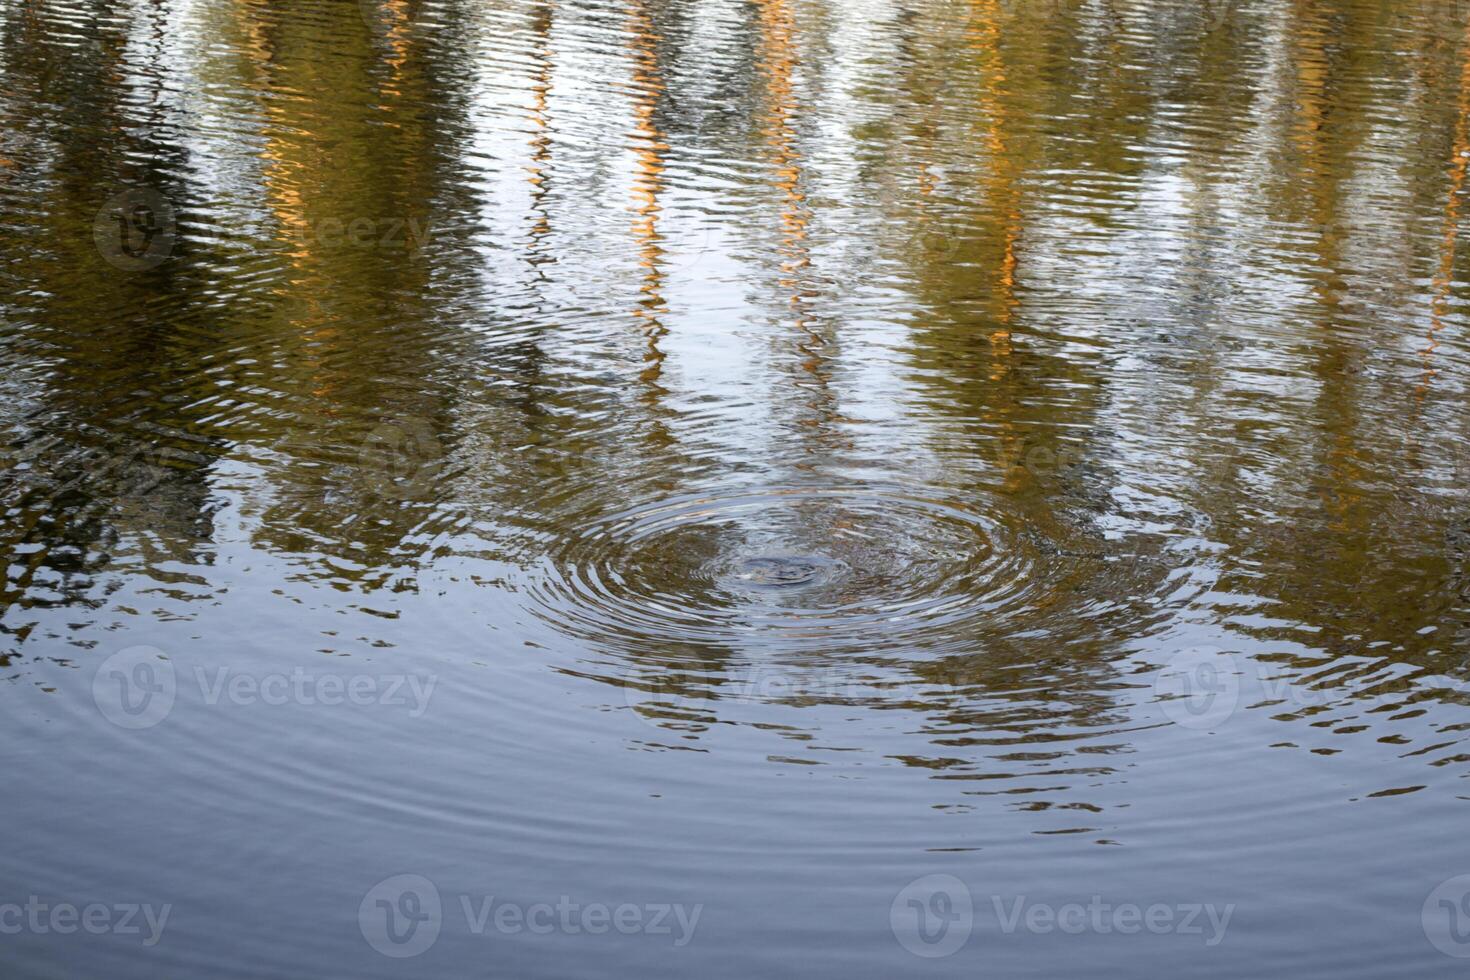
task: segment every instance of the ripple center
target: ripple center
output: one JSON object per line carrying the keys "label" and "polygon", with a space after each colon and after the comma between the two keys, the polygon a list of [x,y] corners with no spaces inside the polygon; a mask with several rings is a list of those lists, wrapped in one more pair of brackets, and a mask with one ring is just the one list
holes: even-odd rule
{"label": "ripple center", "polygon": [[828,580],[836,565],[831,559],[812,556],[767,555],[743,558],[736,563],[734,570],[735,578],[745,585],[762,588],[783,589],[809,585]]}

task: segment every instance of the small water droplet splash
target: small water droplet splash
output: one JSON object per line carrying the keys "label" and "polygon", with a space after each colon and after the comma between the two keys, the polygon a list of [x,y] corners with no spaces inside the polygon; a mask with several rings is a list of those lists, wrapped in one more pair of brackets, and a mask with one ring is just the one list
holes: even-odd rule
{"label": "small water droplet splash", "polygon": [[754,588],[769,589],[787,589],[825,583],[842,571],[842,563],[819,556],[790,556],[776,555],[739,558],[734,564],[734,576],[740,583]]}
{"label": "small water droplet splash", "polygon": [[534,612],[560,630],[602,649],[614,648],[641,661],[677,662],[712,653],[755,651],[838,656],[895,655],[926,658],[976,650],[993,638],[1037,625],[1022,622],[1047,604],[1047,594],[1068,576],[1068,561],[1037,547],[1028,523],[999,498],[984,498],[965,506],[899,488],[800,486],[690,493],[582,522],[580,533],[562,538],[550,556],[549,574],[527,585]]}

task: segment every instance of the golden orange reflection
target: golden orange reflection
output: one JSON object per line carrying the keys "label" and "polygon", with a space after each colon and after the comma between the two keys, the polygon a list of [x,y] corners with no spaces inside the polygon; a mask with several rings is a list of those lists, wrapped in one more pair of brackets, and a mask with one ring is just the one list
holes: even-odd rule
{"label": "golden orange reflection", "polygon": [[1355,354],[1335,328],[1340,318],[1344,290],[1341,267],[1344,244],[1340,226],[1341,182],[1346,171],[1343,144],[1352,131],[1351,120],[1343,115],[1330,116],[1334,82],[1341,86],[1340,75],[1335,75],[1331,52],[1338,38],[1329,20],[1330,11],[1317,0],[1298,0],[1293,9],[1291,58],[1295,73],[1296,116],[1292,137],[1301,156],[1298,173],[1305,184],[1309,210],[1305,217],[1316,230],[1313,247],[1317,272],[1312,290],[1321,311],[1319,322],[1322,332],[1314,342],[1319,372],[1323,380],[1322,403],[1328,407],[1321,477],[1317,488],[1324,513],[1330,516],[1328,528],[1345,535],[1354,526],[1354,511],[1361,502],[1361,473],[1364,465],[1358,443],[1356,423],[1356,400],[1351,361]]}
{"label": "golden orange reflection", "polygon": [[1005,100],[1007,77],[1001,47],[1001,5],[998,0],[973,0],[972,7],[974,19],[969,39],[979,54],[980,75],[979,104],[986,123],[984,139],[990,163],[986,192],[991,212],[1000,216],[1001,254],[994,285],[996,325],[990,336],[993,354],[991,378],[996,381],[1008,371],[1011,351],[1011,323],[1015,300],[1017,244],[1021,226],[1020,205],[1014,149],[1008,145],[1006,136],[1009,122]]}
{"label": "golden orange reflection", "polygon": [[[264,139],[259,155],[262,161],[262,179],[265,202],[274,219],[282,254],[288,258],[294,270],[302,270],[311,258],[310,222],[301,190],[299,173],[311,165],[302,158],[300,141],[289,136],[295,131],[288,115],[290,100],[263,97],[259,102],[259,108],[265,120],[262,130]],[[273,91],[274,56],[273,45],[259,14],[249,4],[241,3],[235,7],[238,17],[237,29],[242,39],[242,47],[253,74],[257,92]]]}
{"label": "golden orange reflection", "polygon": [[384,96],[399,96],[403,94],[399,86],[402,82],[404,67],[409,57],[411,17],[410,0],[368,0],[370,6],[363,8],[375,12],[380,22],[386,24],[387,56],[383,59],[390,71],[383,85]]}
{"label": "golden orange reflection", "polygon": [[[1020,149],[1008,138],[1013,119],[1007,105],[1007,73],[1002,47],[1002,7],[999,0],[971,0],[972,22],[967,38],[978,56],[979,84],[977,99],[986,124],[982,138],[990,166],[984,178],[985,212],[997,218],[997,236],[1000,246],[990,288],[993,327],[989,335],[991,383],[1009,379],[1013,369],[1012,333],[1018,258],[1017,247],[1023,224],[1018,170]],[[998,460],[1019,459],[1025,447],[1024,434],[1015,426],[1016,401],[1009,397],[997,397],[987,415],[999,437]],[[1023,479],[1024,468],[1002,465],[1006,482],[1011,485]],[[1006,389],[996,386],[997,395]]]}
{"label": "golden orange reflection", "polygon": [[632,0],[627,31],[631,39],[633,68],[632,89],[634,105],[633,150],[636,163],[636,175],[633,182],[634,214],[633,233],[639,249],[639,265],[645,274],[640,289],[641,298],[633,314],[640,320],[647,343],[641,380],[650,385],[658,385],[666,356],[659,347],[659,341],[668,332],[661,319],[668,311],[662,294],[664,279],[662,238],[657,227],[660,214],[659,194],[663,188],[664,155],[668,149],[655,117],[659,99],[664,91],[658,60],[659,37],[645,0]]}
{"label": "golden orange reflection", "polygon": [[800,58],[796,18],[788,0],[757,0],[760,33],[756,64],[766,86],[759,129],[766,143],[776,187],[781,195],[780,276],[777,283],[788,298],[799,337],[796,343],[802,371],[811,378],[807,385],[813,393],[812,416],[800,422],[804,426],[825,429],[837,415],[835,396],[830,389],[829,338],[821,332],[811,307],[813,292],[805,274],[811,263],[808,238],[811,215],[804,188],[804,166],[796,126],[799,109],[795,80]]}
{"label": "golden orange reflection", "polygon": [[1448,308],[1449,294],[1453,281],[1460,212],[1460,201],[1470,160],[1470,20],[1467,21],[1461,52],[1462,63],[1457,104],[1457,113],[1448,172],[1449,186],[1444,209],[1439,260],[1432,287],[1431,322],[1426,345],[1421,352],[1424,362],[1423,374],[1418,393],[1422,395],[1438,372],[1432,363]]}
{"label": "golden orange reflection", "polygon": [[781,215],[783,260],[781,286],[793,290],[792,304],[801,305],[797,274],[810,263],[805,241],[810,217],[802,187],[802,161],[797,147],[793,119],[796,110],[793,77],[797,63],[794,16],[786,0],[757,0],[761,31],[761,42],[758,56],[759,68],[765,80],[767,97],[763,112],[761,130],[771,154],[777,185],[784,197]]}
{"label": "golden orange reflection", "polygon": [[540,276],[544,278],[543,265],[553,260],[544,247],[551,231],[548,201],[552,140],[547,114],[548,102],[552,90],[554,65],[551,53],[550,37],[553,25],[553,7],[548,1],[534,4],[532,15],[532,29],[537,41],[531,57],[536,66],[532,81],[532,104],[529,116],[533,134],[530,140],[531,152],[528,179],[533,188],[531,206],[533,217],[527,249],[527,260]]}
{"label": "golden orange reflection", "polygon": [[1299,0],[1295,6],[1294,66],[1296,71],[1297,119],[1294,137],[1314,171],[1320,167],[1320,137],[1327,113],[1326,91],[1328,64],[1326,55],[1327,33],[1322,11],[1315,0]]}
{"label": "golden orange reflection", "polygon": [[1337,221],[1338,175],[1326,155],[1329,69],[1328,48],[1330,37],[1325,13],[1317,0],[1297,0],[1293,22],[1292,55],[1296,78],[1296,118],[1292,137],[1301,155],[1300,171],[1308,186],[1309,220],[1317,225],[1316,247],[1321,274],[1314,289],[1321,303],[1334,310],[1340,302],[1336,281],[1340,249]]}

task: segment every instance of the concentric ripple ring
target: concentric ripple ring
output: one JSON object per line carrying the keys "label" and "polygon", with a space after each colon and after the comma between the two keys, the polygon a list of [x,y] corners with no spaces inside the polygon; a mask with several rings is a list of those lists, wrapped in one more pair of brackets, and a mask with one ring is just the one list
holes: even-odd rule
{"label": "concentric ripple ring", "polygon": [[685,494],[610,514],[587,522],[580,533],[560,540],[548,557],[549,574],[529,587],[534,611],[561,630],[587,642],[633,651],[642,659],[686,660],[710,649],[730,651],[756,646],[827,653],[902,651],[904,657],[977,648],[986,636],[1013,630],[1044,599],[1051,572],[1016,513],[994,498],[970,507],[898,488],[785,486]]}

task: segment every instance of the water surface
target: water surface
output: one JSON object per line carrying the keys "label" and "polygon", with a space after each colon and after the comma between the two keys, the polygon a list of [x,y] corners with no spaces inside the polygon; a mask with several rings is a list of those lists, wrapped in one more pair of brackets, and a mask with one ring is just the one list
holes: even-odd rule
{"label": "water surface", "polygon": [[[1470,274],[1461,244],[1470,149],[1470,8],[1443,0],[69,0],[0,0],[0,657],[0,720],[10,845],[0,859],[0,903],[171,907],[161,935],[0,919],[6,965],[16,977],[861,976],[1450,977],[1470,950],[1470,453]],[[1064,929],[1025,911],[1089,904],[1165,908],[1169,924],[1128,931],[1107,915]],[[635,908],[622,929],[559,915],[546,930],[493,913],[559,905]]]}

